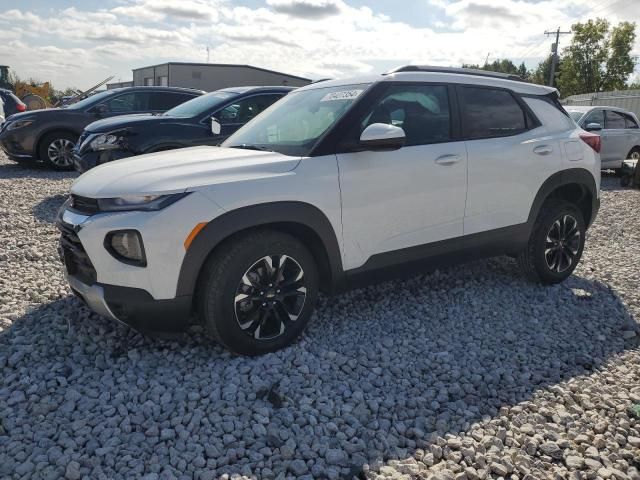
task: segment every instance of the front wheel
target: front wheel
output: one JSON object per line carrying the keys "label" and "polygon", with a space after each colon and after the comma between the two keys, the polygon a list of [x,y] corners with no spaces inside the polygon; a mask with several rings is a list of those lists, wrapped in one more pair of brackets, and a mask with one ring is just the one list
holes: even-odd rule
{"label": "front wheel", "polygon": [[287,346],[299,336],[307,324],[315,306],[319,283],[317,269],[313,256],[299,240],[285,233],[265,230],[254,232],[227,242],[207,261],[200,280],[198,293],[200,313],[207,330],[218,343],[239,354],[256,355],[274,351]]}
{"label": "front wheel", "polygon": [[56,170],[73,170],[73,150],[78,139],[76,135],[68,132],[52,132],[44,137],[40,143],[39,157],[48,166]]}
{"label": "front wheel", "polygon": [[525,275],[530,279],[545,284],[553,284],[561,282],[571,275],[580,260],[584,247],[586,227],[582,213],[575,205],[561,200],[554,200],[546,203],[541,210],[535,224],[526,248],[519,255],[518,262]]}

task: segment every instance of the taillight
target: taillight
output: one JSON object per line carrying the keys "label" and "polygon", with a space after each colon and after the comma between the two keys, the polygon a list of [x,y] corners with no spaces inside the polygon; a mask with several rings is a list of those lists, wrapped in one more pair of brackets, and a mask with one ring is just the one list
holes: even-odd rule
{"label": "taillight", "polygon": [[25,112],[26,110],[26,105],[22,103],[20,103],[16,105],[16,108],[18,112]]}
{"label": "taillight", "polygon": [[591,133],[582,133],[578,136],[586,143],[597,153],[600,153],[601,149],[601,138],[599,135]]}

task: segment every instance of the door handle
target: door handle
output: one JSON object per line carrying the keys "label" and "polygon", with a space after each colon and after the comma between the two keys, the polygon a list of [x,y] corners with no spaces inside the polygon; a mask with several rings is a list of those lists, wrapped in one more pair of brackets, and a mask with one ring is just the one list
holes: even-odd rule
{"label": "door handle", "polygon": [[542,145],[535,148],[534,148],[533,152],[539,155],[548,155],[552,153],[553,152],[553,148],[551,146],[547,145]]}
{"label": "door handle", "polygon": [[456,154],[446,154],[436,158],[435,162],[436,164],[448,166],[446,165],[452,165],[460,161],[460,156]]}

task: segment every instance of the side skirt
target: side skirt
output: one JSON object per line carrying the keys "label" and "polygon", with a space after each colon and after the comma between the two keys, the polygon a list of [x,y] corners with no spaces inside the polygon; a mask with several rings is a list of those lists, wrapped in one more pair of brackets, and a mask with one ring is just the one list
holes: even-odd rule
{"label": "side skirt", "polygon": [[501,255],[516,255],[524,248],[529,238],[531,230],[529,223],[524,223],[518,225],[487,231],[389,252],[380,253],[370,257],[363,266],[345,272],[346,278],[345,290],[358,288],[396,278],[404,278],[421,273],[431,272],[437,269],[484,258]]}

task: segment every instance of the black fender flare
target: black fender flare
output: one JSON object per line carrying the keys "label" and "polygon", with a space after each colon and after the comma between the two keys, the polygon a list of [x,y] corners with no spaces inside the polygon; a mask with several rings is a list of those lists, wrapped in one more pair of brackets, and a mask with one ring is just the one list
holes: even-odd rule
{"label": "black fender flare", "polygon": [[543,183],[535,197],[528,217],[527,223],[532,226],[536,219],[543,204],[552,192],[564,185],[573,184],[577,184],[583,186],[591,194],[592,210],[592,215],[588,225],[590,225],[593,221],[599,208],[599,198],[595,180],[592,173],[588,170],[583,168],[572,168],[570,169],[562,170],[552,175]]}
{"label": "black fender flare", "polygon": [[331,291],[339,287],[343,282],[344,275],[338,238],[329,220],[323,212],[313,205],[304,202],[288,201],[283,201],[243,207],[227,212],[209,222],[197,235],[189,247],[183,259],[178,280],[176,296],[194,295],[199,275],[208,257],[219,244],[233,234],[255,227],[266,227],[272,224],[297,224],[312,230],[320,240],[325,250],[329,268]]}

